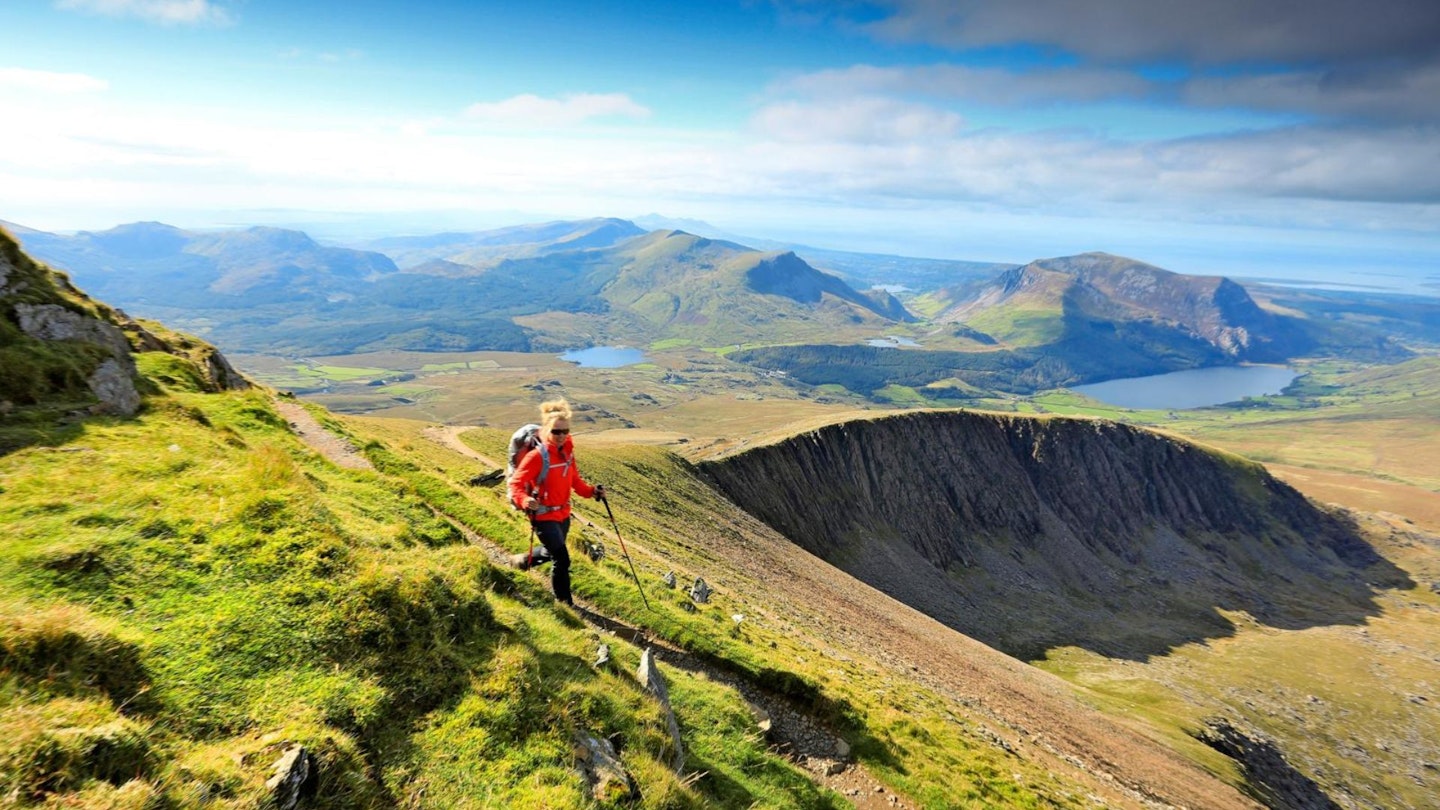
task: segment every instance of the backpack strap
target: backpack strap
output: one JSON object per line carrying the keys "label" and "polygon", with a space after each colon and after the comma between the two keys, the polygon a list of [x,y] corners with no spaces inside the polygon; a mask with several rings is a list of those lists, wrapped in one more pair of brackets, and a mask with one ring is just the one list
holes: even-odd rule
{"label": "backpack strap", "polygon": [[[541,453],[541,470],[534,485],[533,491],[537,496],[542,487],[551,465],[550,455],[548,451],[548,446],[542,439],[536,449]],[[537,515],[555,511],[565,507],[561,505],[549,506],[542,505],[534,511]],[[561,456],[563,460],[563,450]]]}

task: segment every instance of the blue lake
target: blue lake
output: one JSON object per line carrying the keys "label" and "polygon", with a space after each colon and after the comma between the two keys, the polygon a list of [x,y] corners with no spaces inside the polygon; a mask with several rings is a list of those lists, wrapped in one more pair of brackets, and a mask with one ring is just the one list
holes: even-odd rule
{"label": "blue lake", "polygon": [[642,350],[629,347],[601,346],[568,351],[560,355],[560,359],[576,363],[581,367],[604,368],[615,368],[644,362],[646,358]]}
{"label": "blue lake", "polygon": [[1288,367],[1255,365],[1196,369],[1136,378],[1119,379],[1086,385],[1072,386],[1071,390],[1108,404],[1137,409],[1191,409],[1238,401],[1250,397],[1280,393],[1299,374]]}

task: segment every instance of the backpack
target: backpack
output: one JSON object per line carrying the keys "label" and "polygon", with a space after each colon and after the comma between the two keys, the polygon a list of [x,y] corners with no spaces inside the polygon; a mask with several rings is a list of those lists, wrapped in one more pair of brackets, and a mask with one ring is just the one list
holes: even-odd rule
{"label": "backpack", "polygon": [[522,426],[511,437],[508,450],[508,462],[506,472],[507,485],[516,472],[521,458],[531,449],[540,449],[542,460],[541,471],[536,481],[537,488],[543,483],[548,473],[550,462],[549,452],[540,436],[541,425],[531,423]]}
{"label": "backpack", "polygon": [[[542,487],[551,465],[549,449],[540,437],[541,425],[531,423],[521,427],[511,437],[508,452],[508,463],[505,477],[507,488],[516,471],[521,458],[532,449],[538,449],[541,455],[541,469],[534,486],[537,492]],[[548,507],[541,511],[550,511],[561,507]]]}
{"label": "backpack", "polygon": [[[520,460],[529,450],[537,448],[543,444],[539,436],[542,426],[532,423],[521,426],[511,437],[508,449],[508,461],[505,476],[507,484],[513,476],[518,466]],[[542,480],[545,475],[542,471]]]}

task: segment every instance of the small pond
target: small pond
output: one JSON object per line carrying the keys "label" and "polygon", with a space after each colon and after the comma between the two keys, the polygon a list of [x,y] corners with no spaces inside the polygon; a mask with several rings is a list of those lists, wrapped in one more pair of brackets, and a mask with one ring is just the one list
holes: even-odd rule
{"label": "small pond", "polygon": [[867,345],[879,347],[896,347],[900,346],[911,347],[920,347],[919,343],[910,338],[901,336],[889,335],[882,338],[874,338],[866,341]]}
{"label": "small pond", "polygon": [[640,363],[646,360],[645,354],[642,350],[623,346],[598,346],[584,349],[570,350],[560,355],[560,359],[578,364],[580,367],[601,368],[615,368]]}
{"label": "small pond", "polygon": [[1287,367],[1252,365],[1187,370],[1143,377],[1111,380],[1087,385],[1072,386],[1071,390],[1108,404],[1135,409],[1192,409],[1239,401],[1247,397],[1278,394],[1298,376],[1298,372]]}

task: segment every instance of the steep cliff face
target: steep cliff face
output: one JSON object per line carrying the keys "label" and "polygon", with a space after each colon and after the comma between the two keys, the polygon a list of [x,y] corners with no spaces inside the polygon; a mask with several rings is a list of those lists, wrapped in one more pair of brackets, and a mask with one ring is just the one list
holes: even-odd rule
{"label": "steep cliff face", "polygon": [[1367,579],[1399,577],[1348,526],[1253,464],[1162,435],[1109,422],[963,413],[914,414],[840,424],[702,466],[703,473],[731,499],[812,553],[964,632],[1014,654],[1033,656],[1052,646],[1078,643],[1113,655],[1142,655],[1228,631],[1229,623],[1217,610],[1244,610],[1261,621],[1292,626],[1313,621],[1357,620],[1372,609]]}

